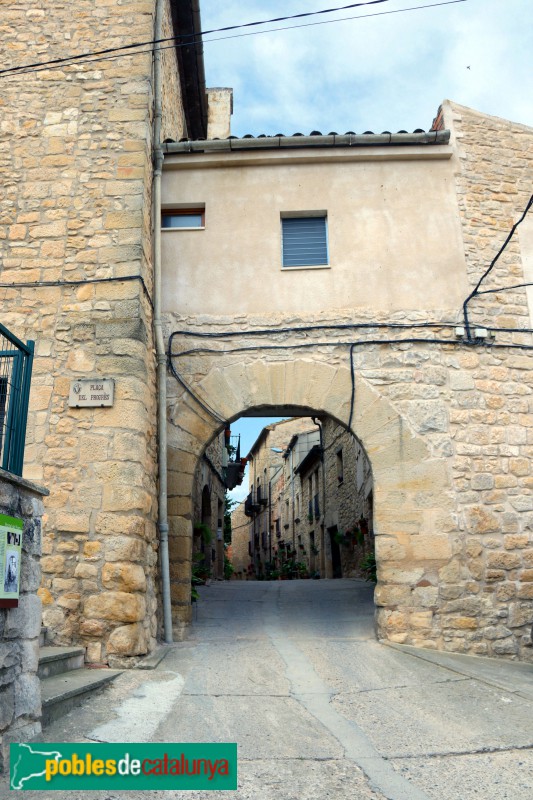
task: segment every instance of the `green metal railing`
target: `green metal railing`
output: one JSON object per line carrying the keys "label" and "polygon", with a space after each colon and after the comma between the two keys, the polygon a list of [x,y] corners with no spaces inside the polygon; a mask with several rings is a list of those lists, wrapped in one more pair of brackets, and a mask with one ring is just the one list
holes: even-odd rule
{"label": "green metal railing", "polygon": [[25,344],[0,323],[0,468],[20,476],[22,475],[30,387],[34,348],[34,341],[29,341]]}

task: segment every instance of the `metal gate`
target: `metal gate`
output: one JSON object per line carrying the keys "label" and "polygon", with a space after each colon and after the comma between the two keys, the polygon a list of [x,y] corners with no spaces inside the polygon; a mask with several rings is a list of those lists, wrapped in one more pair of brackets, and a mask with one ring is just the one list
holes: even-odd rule
{"label": "metal gate", "polygon": [[29,341],[25,344],[0,323],[0,466],[5,470],[21,477],[22,473],[29,397],[34,348],[34,341]]}

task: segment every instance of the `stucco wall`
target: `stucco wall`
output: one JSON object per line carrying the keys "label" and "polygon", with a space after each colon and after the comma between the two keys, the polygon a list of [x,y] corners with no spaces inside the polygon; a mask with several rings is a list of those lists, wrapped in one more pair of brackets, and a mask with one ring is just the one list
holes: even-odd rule
{"label": "stucco wall", "polygon": [[[173,155],[166,157],[162,191],[164,204],[206,204],[205,230],[163,230],[164,294],[166,310],[195,314],[216,314],[226,302],[234,313],[261,313],[266,307],[271,312],[316,312],[324,308],[324,297],[328,308],[364,308],[368,310],[440,309],[459,305],[466,289],[464,257],[456,209],[451,149],[444,145],[434,147],[370,148],[362,150],[317,149],[302,156],[300,151],[261,154],[260,160],[254,153],[228,154],[223,160],[215,155]],[[329,268],[288,269],[281,267],[281,212],[320,211],[327,211]]]}

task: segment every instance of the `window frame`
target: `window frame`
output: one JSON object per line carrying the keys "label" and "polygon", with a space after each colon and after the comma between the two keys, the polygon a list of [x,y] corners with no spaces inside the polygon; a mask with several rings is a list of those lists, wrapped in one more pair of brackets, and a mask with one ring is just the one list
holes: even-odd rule
{"label": "window frame", "polygon": [[[192,205],[187,207],[174,207],[162,208],[161,213],[161,231],[182,231],[205,230],[205,206]],[[163,226],[163,219],[170,217],[188,217],[196,216],[196,217],[200,216],[200,225],[180,226]]]}
{"label": "window frame", "polygon": [[[280,214],[281,258],[281,267],[282,271],[298,270],[305,269],[330,269],[329,234],[328,217],[327,210],[308,210],[306,211],[282,211]],[[285,223],[290,220],[311,220],[319,219],[323,220],[324,229],[325,259],[325,263],[311,264],[285,264],[286,257],[285,248],[285,237],[288,227]]]}

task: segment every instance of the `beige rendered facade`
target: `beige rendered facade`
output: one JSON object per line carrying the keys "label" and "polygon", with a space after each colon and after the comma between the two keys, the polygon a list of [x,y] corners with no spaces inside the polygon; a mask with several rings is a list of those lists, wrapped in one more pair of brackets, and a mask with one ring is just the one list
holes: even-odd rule
{"label": "beige rendered facade", "polygon": [[[170,381],[174,490],[171,499],[176,547],[185,548],[190,534],[188,498],[197,457],[223,423],[246,413],[329,416],[350,430],[362,444],[371,464],[378,578],[376,593],[378,635],[388,640],[462,652],[532,659],[530,629],[533,618],[533,500],[531,478],[531,360],[530,310],[525,286],[475,296],[468,305],[470,329],[462,332],[464,302],[525,210],[530,197],[533,133],[529,128],[445,102],[435,125],[442,136],[422,143],[393,137],[334,142],[331,136],[293,143],[273,136],[271,140],[168,144],[162,194],[167,208],[202,206],[204,224],[195,230],[167,231],[163,236],[167,334],[172,334],[172,360],[209,412]],[[317,268],[282,268],[282,219],[290,215],[326,218],[330,258]],[[528,221],[512,239],[481,286],[482,292],[524,283],[531,257]]]}

